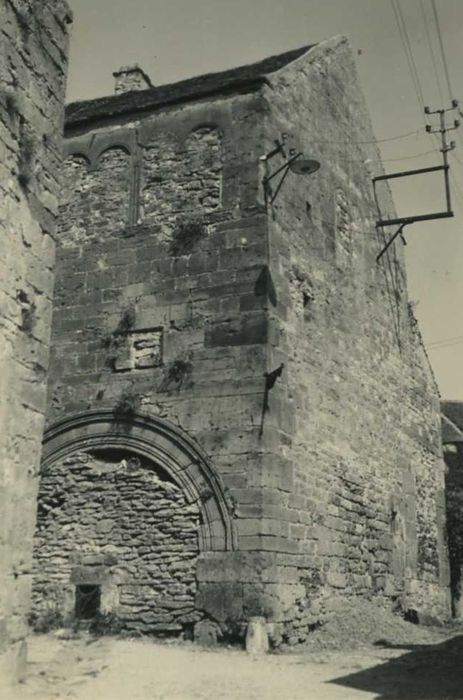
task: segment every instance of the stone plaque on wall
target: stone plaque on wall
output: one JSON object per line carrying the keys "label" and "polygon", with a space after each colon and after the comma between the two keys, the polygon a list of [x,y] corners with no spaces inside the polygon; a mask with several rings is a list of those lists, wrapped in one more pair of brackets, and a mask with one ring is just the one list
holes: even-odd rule
{"label": "stone plaque on wall", "polygon": [[145,369],[160,366],[162,363],[162,329],[137,331],[129,333],[125,336],[124,341],[120,346],[114,362],[114,371],[124,371],[138,369]]}

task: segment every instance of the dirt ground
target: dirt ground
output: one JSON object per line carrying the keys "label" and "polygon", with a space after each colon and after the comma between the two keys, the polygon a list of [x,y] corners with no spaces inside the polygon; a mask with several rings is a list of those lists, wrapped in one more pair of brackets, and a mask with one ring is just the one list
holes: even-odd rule
{"label": "dirt ground", "polygon": [[[146,639],[95,638],[83,633],[76,639],[64,639],[56,634],[32,636],[29,643],[29,679],[16,690],[0,694],[2,700],[302,700],[463,700],[463,630],[459,628],[426,630],[419,634],[427,639],[424,643],[402,643],[395,645],[384,639],[355,648],[357,641],[353,636],[351,645],[341,649],[320,648],[327,641],[320,638],[311,645],[255,658],[236,648],[201,649],[190,643],[161,643]],[[410,639],[417,638],[416,627],[410,625]]]}

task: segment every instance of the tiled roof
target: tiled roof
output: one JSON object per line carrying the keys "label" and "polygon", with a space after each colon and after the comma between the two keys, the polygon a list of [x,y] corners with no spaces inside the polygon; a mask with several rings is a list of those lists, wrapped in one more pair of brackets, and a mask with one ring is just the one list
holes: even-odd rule
{"label": "tiled roof", "polygon": [[212,94],[245,91],[251,91],[258,88],[265,80],[265,76],[282,68],[307,52],[313,46],[306,46],[267,58],[255,63],[216,73],[212,73],[195,77],[175,83],[163,85],[145,90],[129,92],[86,101],[75,102],[68,105],[66,109],[66,126],[73,126],[88,121],[101,118],[116,117],[123,114],[147,110],[165,105],[192,100]]}
{"label": "tiled roof", "polygon": [[441,401],[442,421],[443,442],[463,442],[463,402],[457,401]]}

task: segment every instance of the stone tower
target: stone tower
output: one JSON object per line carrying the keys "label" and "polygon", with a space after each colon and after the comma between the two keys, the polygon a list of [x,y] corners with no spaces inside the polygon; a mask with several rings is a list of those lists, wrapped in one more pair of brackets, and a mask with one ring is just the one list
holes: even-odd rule
{"label": "stone tower", "polygon": [[[337,38],[237,69],[143,90],[128,80],[129,91],[95,100],[69,105],[66,120],[66,184],[62,196],[49,396],[49,428],[45,437],[36,548],[35,610],[38,617],[53,609],[65,617],[92,618],[100,610],[127,629],[164,634],[188,633],[206,620],[219,635],[241,634],[250,616],[265,615],[274,643],[303,640],[342,598],[376,598],[379,603],[443,618],[448,613],[448,569],[443,535],[444,505],[438,393],[407,298],[402,245],[400,241],[378,265],[375,258],[382,245],[370,178],[382,167],[347,39]],[[320,163],[319,170],[308,175],[293,167],[278,190],[273,173],[298,152]],[[387,190],[380,203],[384,213],[393,211]]]}
{"label": "stone tower", "polygon": [[30,603],[32,544],[35,523],[38,476],[46,399],[46,377],[48,365],[54,256],[54,240],[59,184],[69,28],[71,17],[67,4],[61,0],[49,0],[39,3],[28,0],[0,0],[0,349],[0,686],[22,677],[25,669],[27,615]]}

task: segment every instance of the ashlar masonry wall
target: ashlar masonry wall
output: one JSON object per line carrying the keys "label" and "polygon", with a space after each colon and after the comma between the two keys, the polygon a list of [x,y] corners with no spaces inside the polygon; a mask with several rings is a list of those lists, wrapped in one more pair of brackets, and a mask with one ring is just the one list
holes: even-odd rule
{"label": "ashlar masonry wall", "polygon": [[[322,44],[271,77],[270,85],[265,91],[269,106],[265,126],[268,148],[283,133],[288,134],[287,145],[322,163],[318,172],[303,178],[290,173],[273,204],[269,220],[270,269],[278,301],[271,310],[269,323],[278,328],[269,344],[272,367],[285,363],[285,371],[271,394],[268,430],[273,432],[276,453],[289,465],[293,485],[289,493],[274,488],[270,480],[263,487],[262,519],[286,538],[278,556],[283,581],[287,571],[299,574],[286,589],[289,605],[299,607],[293,634],[295,640],[343,597],[371,597],[403,611],[415,610],[421,619],[448,616],[448,568],[445,534],[444,466],[442,458],[438,392],[407,297],[402,244],[399,240],[378,263],[375,259],[385,242],[375,225],[378,215],[373,196],[372,177],[381,173],[380,157],[374,139],[347,39],[337,38]],[[383,218],[394,211],[387,190],[379,194]]]}
{"label": "ashlar masonry wall", "polygon": [[55,217],[57,209],[58,179],[60,165],[70,12],[66,4],[60,0],[49,0],[39,3],[26,0],[0,0],[0,352],[0,683],[13,681],[24,674],[26,621],[30,600],[32,541],[36,509],[37,481],[45,409],[53,279]]}
{"label": "ashlar masonry wall", "polygon": [[[242,629],[251,615],[265,615],[275,645],[284,639],[297,643],[347,597],[377,598],[382,604],[441,618],[448,613],[448,571],[444,540],[443,468],[437,391],[408,302],[400,242],[379,265],[375,259],[382,243],[374,227],[377,215],[366,158],[379,159],[378,149],[357,142],[374,140],[347,41],[338,38],[319,45],[257,85],[155,108],[142,114],[114,115],[107,97],[108,115],[91,103],[71,111],[67,129],[67,185],[62,207],[52,345],[48,425],[60,427],[64,418],[87,421],[100,411],[125,416],[126,435],[117,437],[130,443],[130,417],[145,416],[168,423],[206,455],[233,536],[226,544],[213,533],[218,522],[212,522],[209,550],[201,549],[196,561],[195,609],[227,630]],[[264,199],[263,178],[283,163],[278,155],[263,161],[283,133],[286,145],[322,162],[318,173],[302,178],[290,171],[272,205]],[[112,436],[101,431],[90,438],[101,450]],[[266,396],[266,372],[282,370]],[[200,510],[211,495],[202,487],[196,490]],[[381,202],[386,213],[394,211],[387,191]],[[73,432],[59,438],[72,451]]]}
{"label": "ashlar masonry wall", "polygon": [[[260,113],[260,98],[250,93],[161,108],[140,120],[129,116],[117,124],[102,121],[68,129],[65,186],[61,209],[49,390],[49,424],[89,411],[111,410],[117,415],[142,414],[168,420],[186,434],[208,455],[236,533],[232,548],[239,548],[242,553],[217,551],[212,531],[212,551],[202,551],[197,561],[196,609],[225,627],[231,622],[235,628],[256,610],[256,587],[264,562],[254,564],[258,547],[253,529],[247,526],[246,507],[259,499],[260,468],[264,449],[259,436],[265,382],[267,329],[265,303],[266,213],[257,202]],[[211,569],[224,579],[216,589],[207,589]],[[47,582],[45,575],[36,589],[38,601]],[[36,547],[38,559],[44,543],[38,531]]]}

